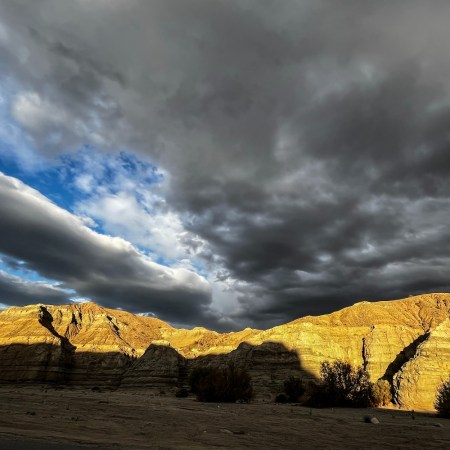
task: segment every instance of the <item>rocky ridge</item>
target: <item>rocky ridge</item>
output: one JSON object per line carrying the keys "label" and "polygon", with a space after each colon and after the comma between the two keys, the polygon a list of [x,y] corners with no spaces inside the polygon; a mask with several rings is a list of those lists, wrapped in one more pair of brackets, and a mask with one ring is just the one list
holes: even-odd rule
{"label": "rocky ridge", "polygon": [[223,365],[230,361],[249,370],[257,393],[268,398],[276,392],[289,375],[300,375],[313,382],[318,379],[321,362],[325,360],[345,359],[356,365],[363,365],[370,373],[372,381],[382,378],[390,381],[398,406],[411,409],[431,409],[437,385],[450,374],[450,294],[429,294],[395,301],[381,302],[362,302],[328,315],[303,317],[294,321],[265,331],[246,329],[239,332],[222,334],[202,328],[179,330],[157,319],[106,308],[90,303],[60,306],[38,305],[11,308],[0,313],[0,382],[58,382],[72,385],[126,387],[144,387],[170,391],[186,384],[189,371],[200,365]]}

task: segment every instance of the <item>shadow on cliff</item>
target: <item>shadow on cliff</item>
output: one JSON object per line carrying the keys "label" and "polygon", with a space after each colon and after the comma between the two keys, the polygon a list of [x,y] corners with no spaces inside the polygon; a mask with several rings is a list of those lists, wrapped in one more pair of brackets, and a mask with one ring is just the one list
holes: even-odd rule
{"label": "shadow on cliff", "polygon": [[25,384],[41,383],[85,387],[134,388],[155,389],[160,392],[169,393],[181,388],[189,388],[189,372],[200,367],[223,367],[231,363],[237,367],[246,369],[251,376],[256,397],[270,398],[283,390],[284,381],[293,376],[302,378],[306,385],[318,382],[317,378],[302,366],[301,359],[295,351],[290,350],[280,343],[265,342],[259,345],[241,343],[236,349],[224,354],[200,356],[193,358],[185,358],[177,350],[170,346],[151,344],[140,358],[131,357],[120,352],[84,352],[65,345],[41,344],[13,344],[0,347],[0,383],[14,383]]}
{"label": "shadow on cliff", "polygon": [[387,380],[392,386],[394,377],[401,369],[405,364],[415,357],[420,344],[426,341],[430,337],[430,332],[426,332],[418,337],[396,355],[395,359],[388,365],[384,374],[381,378],[383,380]]}
{"label": "shadow on cliff", "polygon": [[134,358],[120,352],[85,352],[81,351],[75,352],[76,347],[72,346],[48,344],[11,344],[7,346],[0,346],[0,383],[17,383],[21,384],[44,383],[59,385],[67,385],[93,387],[97,385],[114,388],[119,386],[124,371],[134,363]]}
{"label": "shadow on cliff", "polygon": [[163,346],[154,344],[150,345],[143,356],[137,360],[133,364],[123,375],[121,387],[158,388],[189,388],[189,376],[191,371],[203,367],[224,367],[231,363],[236,367],[246,369],[251,377],[254,390],[256,396],[270,398],[283,391],[284,382],[292,376],[302,378],[306,386],[313,383],[317,385],[318,381],[313,374],[304,368],[297,352],[290,350],[282,344],[268,341],[258,345],[253,345],[246,343],[242,343],[235,349],[228,353],[200,356],[193,358],[185,358],[175,349],[169,346]]}

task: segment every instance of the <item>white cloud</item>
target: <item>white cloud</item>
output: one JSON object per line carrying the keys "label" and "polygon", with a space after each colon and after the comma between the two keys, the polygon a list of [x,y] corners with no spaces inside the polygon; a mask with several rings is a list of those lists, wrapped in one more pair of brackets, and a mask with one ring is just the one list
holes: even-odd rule
{"label": "white cloud", "polygon": [[166,259],[175,260],[186,255],[186,250],[183,245],[182,240],[185,231],[178,216],[171,212],[148,212],[129,192],[121,192],[90,199],[78,204],[76,210],[103,223],[103,228],[109,233],[122,236],[136,244],[151,250],[152,254]]}
{"label": "white cloud", "polygon": [[164,198],[166,180],[162,172],[151,165],[134,160],[133,169],[129,168],[130,163],[124,155],[108,155],[86,151],[73,156],[74,161],[72,170],[75,188],[81,192],[82,198],[76,202],[74,209],[78,216],[91,219],[102,225],[103,230],[109,234],[121,236],[136,245],[146,250],[154,259],[163,258],[172,266],[193,269],[195,261],[199,259],[206,246],[206,242],[186,230],[179,215],[169,207]]}
{"label": "white cloud", "polygon": [[22,169],[27,171],[31,171],[42,165],[45,158],[35,152],[32,144],[32,140],[28,134],[23,132],[22,128],[11,117],[11,113],[10,108],[16,87],[14,83],[10,80],[0,80],[0,141],[3,145],[0,145],[0,155],[4,155],[9,158],[13,159],[19,163]]}
{"label": "white cloud", "polygon": [[18,94],[17,94],[12,103],[12,112],[15,119],[22,124],[35,131],[38,131],[54,125],[61,125],[68,122],[69,118],[68,114],[60,107],[46,99],[42,98],[37,92],[23,92]]}
{"label": "white cloud", "polygon": [[87,193],[91,192],[94,188],[94,181],[95,183],[94,177],[90,174],[83,173],[76,177],[75,182],[76,187],[82,191],[83,192]]}

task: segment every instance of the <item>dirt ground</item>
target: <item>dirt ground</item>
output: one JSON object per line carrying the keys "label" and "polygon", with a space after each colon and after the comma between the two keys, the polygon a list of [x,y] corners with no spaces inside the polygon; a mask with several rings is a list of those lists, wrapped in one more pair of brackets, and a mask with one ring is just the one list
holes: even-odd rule
{"label": "dirt ground", "polygon": [[[146,391],[93,392],[89,390],[80,390],[8,386],[0,388],[0,449],[2,439],[33,439],[70,444],[94,445],[114,449],[133,449],[156,448],[164,449],[241,448],[265,449],[270,448],[340,449],[383,448],[397,449],[450,448],[450,420],[441,419],[425,413],[411,413],[397,410],[365,409],[313,409],[287,404],[280,405],[271,403],[231,404],[199,403],[193,398],[180,399],[156,395]],[[378,418],[379,424],[364,423],[364,415],[372,415]]]}

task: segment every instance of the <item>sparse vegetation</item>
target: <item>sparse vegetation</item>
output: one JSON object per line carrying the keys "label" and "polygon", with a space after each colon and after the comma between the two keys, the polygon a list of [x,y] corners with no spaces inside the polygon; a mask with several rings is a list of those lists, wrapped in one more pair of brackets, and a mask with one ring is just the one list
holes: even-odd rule
{"label": "sparse vegetation", "polygon": [[372,402],[372,386],[368,373],[361,367],[354,368],[349,362],[338,360],[332,363],[326,361],[321,364],[321,384],[313,394],[309,402],[310,406],[323,407],[339,406],[348,407],[364,407],[371,406]]}
{"label": "sparse vegetation", "polygon": [[371,392],[371,404],[376,407],[381,406],[388,406],[392,399],[390,383],[386,380],[381,379],[372,385]]}
{"label": "sparse vegetation", "polygon": [[284,393],[286,394],[288,402],[298,402],[301,396],[305,393],[305,388],[302,379],[298,377],[292,376],[284,382]]}
{"label": "sparse vegetation", "polygon": [[287,403],[288,401],[288,399],[286,395],[282,393],[280,394],[278,394],[275,399],[275,403]]}
{"label": "sparse vegetation", "polygon": [[189,381],[190,389],[191,393],[197,394],[199,388],[202,381],[203,380],[211,375],[213,369],[209,367],[200,367],[192,370],[189,377]]}
{"label": "sparse vegetation", "polygon": [[183,388],[176,390],[175,396],[178,398],[184,398],[188,397],[189,393],[187,389]]}
{"label": "sparse vegetation", "polygon": [[434,402],[434,406],[438,413],[440,417],[450,418],[450,378],[441,384],[438,388],[436,393],[436,397]]}
{"label": "sparse vegetation", "polygon": [[229,364],[226,368],[200,368],[193,371],[190,377],[191,391],[195,393],[199,401],[210,402],[226,402],[247,401],[251,400],[253,396],[253,392],[251,384],[251,377],[245,369],[237,368],[233,364]]}

